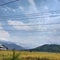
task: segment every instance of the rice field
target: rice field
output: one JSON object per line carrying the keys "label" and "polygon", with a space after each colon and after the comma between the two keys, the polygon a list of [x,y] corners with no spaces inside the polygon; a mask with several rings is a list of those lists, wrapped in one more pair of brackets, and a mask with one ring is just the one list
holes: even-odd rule
{"label": "rice field", "polygon": [[0,51],[0,60],[60,60],[60,53],[54,53],[42,52],[35,52],[23,51]]}

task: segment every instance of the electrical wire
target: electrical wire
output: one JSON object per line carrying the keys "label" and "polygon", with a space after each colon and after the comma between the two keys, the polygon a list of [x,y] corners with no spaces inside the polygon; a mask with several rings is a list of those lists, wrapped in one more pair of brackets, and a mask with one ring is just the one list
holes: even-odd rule
{"label": "electrical wire", "polygon": [[60,25],[60,23],[47,23],[45,24],[30,24],[20,25],[22,24],[18,25],[17,24],[15,25],[8,25],[4,24],[4,25],[2,23],[2,26],[22,26],[22,27],[25,26],[42,26],[53,25]]}
{"label": "electrical wire", "polygon": [[[32,30],[25,30],[21,29],[23,30],[18,29],[20,30],[16,29],[11,30],[13,29],[5,29],[5,31],[9,31],[16,32],[22,31],[23,33],[23,31],[28,32],[56,32],[54,33],[59,32],[60,34],[60,31],[58,30],[45,30],[47,31],[43,30],[34,30],[36,31]],[[1,29],[0,29],[1,32],[3,30]]]}
{"label": "electrical wire", "polygon": [[[25,17],[28,16],[26,17],[33,16],[52,16],[50,15],[56,16],[60,15],[60,14],[55,13],[53,14],[43,14],[43,12],[41,13],[40,11],[39,13],[35,13],[27,14],[24,13]],[[20,15],[0,15],[2,17],[13,16],[22,16]],[[23,15],[23,17],[24,17],[24,16]]]}
{"label": "electrical wire", "polygon": [[[16,20],[21,20],[32,19],[30,20],[34,19],[32,20],[38,19],[42,19],[43,18],[47,19],[47,17],[41,16],[29,17],[18,17],[20,16],[16,17],[18,16],[12,17],[4,16],[0,16],[1,20],[0,18],[0,21],[6,21],[7,19]],[[47,16],[51,18],[51,17],[55,17],[60,16],[60,15],[56,15],[54,16],[53,14],[52,16]],[[2,20],[2,18],[3,18],[3,19]]]}
{"label": "electrical wire", "polygon": [[1,4],[0,6],[2,6],[15,2],[20,0],[13,0],[15,1],[10,1],[6,3]]}

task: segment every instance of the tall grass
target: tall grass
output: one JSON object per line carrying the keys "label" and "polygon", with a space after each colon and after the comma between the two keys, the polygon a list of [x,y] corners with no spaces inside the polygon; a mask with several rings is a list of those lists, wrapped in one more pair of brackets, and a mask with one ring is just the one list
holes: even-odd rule
{"label": "tall grass", "polygon": [[17,55],[14,48],[13,50],[12,59],[10,56],[9,60],[19,60],[23,60],[21,58],[19,59],[20,55],[19,52]]}
{"label": "tall grass", "polygon": [[15,49],[12,50],[13,53],[11,57],[8,57],[8,54],[6,58],[4,54],[2,54],[2,60],[22,60],[20,59],[19,58],[20,54],[16,54]]}
{"label": "tall grass", "polygon": [[17,51],[14,49],[11,51],[0,51],[0,60],[60,60],[60,54],[56,53],[49,53],[37,52],[29,52],[25,51],[27,52],[21,51]]}

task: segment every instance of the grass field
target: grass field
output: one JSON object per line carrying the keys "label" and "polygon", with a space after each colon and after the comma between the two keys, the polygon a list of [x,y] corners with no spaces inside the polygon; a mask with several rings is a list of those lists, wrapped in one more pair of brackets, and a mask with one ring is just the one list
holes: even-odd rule
{"label": "grass field", "polygon": [[60,60],[60,53],[54,53],[42,52],[34,52],[22,51],[0,51],[0,60]]}

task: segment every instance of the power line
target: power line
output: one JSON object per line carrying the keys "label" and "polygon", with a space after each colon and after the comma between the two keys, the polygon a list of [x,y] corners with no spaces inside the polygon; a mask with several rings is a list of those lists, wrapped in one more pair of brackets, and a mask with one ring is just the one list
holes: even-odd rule
{"label": "power line", "polygon": [[15,1],[11,1],[0,5],[1,6],[5,6],[3,5],[9,4],[20,0],[13,0]]}
{"label": "power line", "polygon": [[[16,19],[14,20],[18,19],[16,20],[22,19],[20,20],[31,19],[37,19],[42,18],[46,18],[48,17],[41,16],[29,17],[21,17],[17,16],[19,17],[15,16],[17,17],[12,17],[4,16],[0,16],[1,17],[0,21],[5,20],[6,18],[6,20],[10,18],[11,19]],[[53,16],[47,16],[50,17],[55,17],[60,16],[60,15],[57,15]],[[2,18],[3,18],[3,19],[2,20]]]}
{"label": "power line", "polygon": [[[32,15],[35,14],[33,15],[38,14],[40,13],[41,15],[42,13],[47,14],[48,13],[49,15],[49,13],[53,14],[56,13],[60,13],[60,10],[55,10],[57,11],[49,10],[51,11],[43,12],[32,13]],[[31,15],[31,13],[30,13],[26,13],[24,14]]]}
{"label": "power line", "polygon": [[[43,12],[41,13],[35,13],[27,14],[26,16],[21,16],[23,17],[29,16],[27,17],[32,16],[49,16],[47,15],[52,16],[50,15],[56,16],[60,15],[60,14],[43,14]],[[0,15],[2,17],[13,16],[20,16],[22,15]]]}
{"label": "power line", "polygon": [[3,18],[2,20],[2,16],[0,20],[1,21],[6,21],[8,19],[18,20],[22,19],[20,20],[32,19],[30,20],[34,19],[45,18],[43,17],[22,17],[18,18],[14,17],[3,17]]}
{"label": "power line", "polygon": [[5,18],[10,18],[15,19],[13,18],[18,19],[29,19],[40,18],[45,18],[41,16],[29,17],[25,17],[27,16],[23,17],[18,17],[20,16],[16,17],[18,16],[15,17],[11,16],[13,17],[4,16],[0,16],[2,19],[2,17]]}
{"label": "power line", "polygon": [[4,24],[3,26],[42,26],[45,25],[43,26],[50,25],[60,25],[60,23],[47,23],[49,24],[45,23],[47,24],[32,24],[20,25],[8,25]]}
{"label": "power line", "polygon": [[28,19],[35,19],[44,18],[51,17],[55,17],[60,16],[60,14],[58,15],[52,15],[45,17],[47,15],[41,16],[37,16],[39,15],[33,16],[24,16],[20,17],[20,15],[8,16],[0,16],[0,18],[4,18],[3,19],[0,19],[1,20],[5,19],[4,20],[8,18],[9,19],[10,18],[11,19],[15,19],[19,20],[19,19],[23,20]]}
{"label": "power line", "polygon": [[[5,31],[9,31],[16,32],[22,31],[23,33],[23,31],[30,32],[59,32],[60,34],[60,30],[34,30],[36,31],[32,30],[30,30],[18,29],[20,30],[16,29],[15,30],[9,29],[5,29]],[[0,29],[1,32],[3,30],[1,29]]]}

